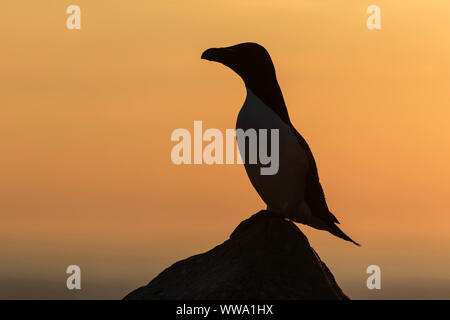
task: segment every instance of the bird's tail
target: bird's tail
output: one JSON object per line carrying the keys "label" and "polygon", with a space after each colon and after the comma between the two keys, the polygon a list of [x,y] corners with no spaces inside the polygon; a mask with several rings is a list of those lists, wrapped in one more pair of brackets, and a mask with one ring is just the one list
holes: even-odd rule
{"label": "bird's tail", "polygon": [[330,224],[326,230],[338,237],[351,242],[358,246],[360,246],[361,245],[353,240],[342,231],[337,225],[333,223],[334,224]]}

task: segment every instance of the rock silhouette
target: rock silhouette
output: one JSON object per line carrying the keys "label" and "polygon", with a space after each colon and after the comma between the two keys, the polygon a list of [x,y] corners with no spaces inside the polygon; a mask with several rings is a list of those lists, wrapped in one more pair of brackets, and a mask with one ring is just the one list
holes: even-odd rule
{"label": "rock silhouette", "polygon": [[206,299],[229,300],[254,299],[258,300],[301,299],[335,299],[339,300],[348,299],[339,287],[330,271],[311,247],[306,237],[295,224],[271,213],[260,211],[238,225],[228,240],[207,252],[177,262],[165,270],[155,278],[146,286],[137,289],[128,294],[124,299],[179,300],[189,300]]}

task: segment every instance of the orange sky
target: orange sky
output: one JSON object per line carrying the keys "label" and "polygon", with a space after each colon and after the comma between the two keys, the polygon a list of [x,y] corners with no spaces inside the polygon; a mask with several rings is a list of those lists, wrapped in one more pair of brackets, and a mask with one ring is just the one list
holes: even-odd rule
{"label": "orange sky", "polygon": [[[272,56],[293,123],[309,143],[316,158],[328,203],[347,233],[364,246],[359,248],[323,232],[301,227],[320,256],[332,270],[344,291],[352,298],[450,298],[450,196],[450,130],[450,4],[447,0],[361,1],[311,0],[283,1],[117,1],[16,1],[2,2],[0,66],[0,150],[0,242],[0,298],[120,298],[133,289],[150,281],[156,274],[175,261],[209,249],[225,240],[239,222],[264,207],[240,165],[175,166],[170,160],[171,134],[175,128],[192,128],[194,120],[202,120],[204,128],[232,129],[246,93],[239,77],[221,65],[200,60],[203,49],[251,41],[264,45]],[[65,290],[65,268],[72,263],[82,267],[82,291],[76,292]],[[65,28],[66,6],[78,3],[82,12],[82,30],[70,31]],[[365,287],[366,267],[372,264],[381,265],[382,289],[373,293]],[[366,27],[366,7],[372,3],[382,7],[382,31],[369,31]]]}

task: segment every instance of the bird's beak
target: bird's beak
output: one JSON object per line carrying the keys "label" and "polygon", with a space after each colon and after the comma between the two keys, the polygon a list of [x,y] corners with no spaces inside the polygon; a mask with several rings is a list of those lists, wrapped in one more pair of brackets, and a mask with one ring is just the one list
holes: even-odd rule
{"label": "bird's beak", "polygon": [[220,48],[211,48],[204,51],[201,56],[201,59],[204,59],[210,61],[220,61],[221,55],[222,57],[222,53]]}
{"label": "bird's beak", "polygon": [[225,64],[228,59],[229,61],[229,59],[233,53],[232,49],[228,47],[224,48],[211,48],[206,50],[202,53],[201,58],[209,61],[213,61],[220,62]]}

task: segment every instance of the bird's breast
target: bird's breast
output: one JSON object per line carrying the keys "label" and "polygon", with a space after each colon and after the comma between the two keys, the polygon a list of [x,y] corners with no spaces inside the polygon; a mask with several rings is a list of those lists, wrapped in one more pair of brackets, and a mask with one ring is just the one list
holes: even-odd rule
{"label": "bird's breast", "polygon": [[[252,148],[257,151],[259,157],[261,150],[261,143],[266,143],[270,141],[266,146],[262,151],[277,152],[277,155],[271,154],[272,160],[278,162],[278,169],[275,175],[265,175],[261,174],[261,168],[265,166],[259,159],[255,164],[249,163],[249,155],[253,149],[249,146],[251,134],[246,134],[245,139],[237,139],[239,148],[244,165],[250,180],[259,194],[269,207],[276,208],[282,208],[291,205],[292,201],[302,200],[306,174],[308,170],[308,160],[304,151],[299,144],[293,131],[276,113],[248,89],[247,97],[239,113],[236,124],[237,133],[239,129],[247,133],[252,129],[256,133],[258,142],[256,148]],[[273,147],[274,140],[270,142],[273,129],[278,130],[278,141],[274,142],[278,144],[278,148]],[[266,134],[262,136],[261,129],[266,129]]]}

